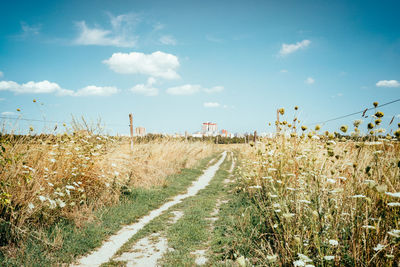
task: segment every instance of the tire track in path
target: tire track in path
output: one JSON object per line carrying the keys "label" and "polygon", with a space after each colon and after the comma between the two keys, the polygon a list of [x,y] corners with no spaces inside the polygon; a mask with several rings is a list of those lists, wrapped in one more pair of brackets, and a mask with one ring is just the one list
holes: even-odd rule
{"label": "tire track in path", "polygon": [[160,207],[152,211],[147,215],[141,218],[138,222],[124,227],[114,235],[104,242],[102,246],[90,254],[79,259],[76,265],[70,265],[73,267],[93,267],[98,266],[109,261],[118,250],[134,235],[146,225],[165,211],[189,197],[194,196],[201,190],[207,186],[225,159],[227,154],[224,150],[221,158],[213,165],[206,169],[202,175],[188,188],[187,193],[175,196],[171,201],[165,203]]}

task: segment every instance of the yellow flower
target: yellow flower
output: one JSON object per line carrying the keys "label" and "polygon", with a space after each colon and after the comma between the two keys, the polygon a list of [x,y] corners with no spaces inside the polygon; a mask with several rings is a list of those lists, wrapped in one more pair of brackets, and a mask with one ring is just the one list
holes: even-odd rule
{"label": "yellow flower", "polygon": [[301,126],[301,128],[303,131],[307,130],[307,126],[303,126],[305,125]]}
{"label": "yellow flower", "polygon": [[373,129],[375,125],[372,123],[370,123],[367,125],[368,129]]}
{"label": "yellow flower", "polygon": [[20,108],[15,109],[18,111],[16,112],[20,112],[21,111]]}
{"label": "yellow flower", "polygon": [[321,129],[321,127],[318,123],[315,127],[316,132],[317,131]]}
{"label": "yellow flower", "polygon": [[374,107],[377,107],[378,106],[378,102],[373,102]]}
{"label": "yellow flower", "polygon": [[294,109],[297,110],[298,110],[298,106],[295,106]]}
{"label": "yellow flower", "polygon": [[36,103],[37,102],[36,99],[33,99],[33,103]]}
{"label": "yellow flower", "polygon": [[278,110],[281,115],[284,115],[285,111],[284,108],[281,108]]}
{"label": "yellow flower", "polygon": [[376,117],[381,118],[384,116],[384,113],[380,111],[377,111],[375,114]]}

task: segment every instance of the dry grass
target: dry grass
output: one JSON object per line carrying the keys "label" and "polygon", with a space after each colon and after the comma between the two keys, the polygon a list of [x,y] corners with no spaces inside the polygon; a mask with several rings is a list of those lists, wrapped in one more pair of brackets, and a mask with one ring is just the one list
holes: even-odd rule
{"label": "dry grass", "polygon": [[100,207],[118,202],[120,194],[131,186],[140,187],[149,187],[155,185],[164,185],[166,176],[178,172],[183,168],[191,167],[197,160],[208,156],[216,151],[216,147],[210,144],[202,143],[191,143],[174,140],[162,140],[134,146],[134,151],[130,151],[129,143],[127,139],[94,134],[87,131],[78,131],[72,134],[30,136],[0,135],[0,162],[0,244],[4,245],[24,237],[29,227],[39,227],[51,225],[62,218],[72,220],[79,224],[91,218],[93,211]]}
{"label": "dry grass", "polygon": [[332,135],[322,136],[311,131],[310,137],[297,138],[295,134],[290,138],[279,136],[273,139],[265,140],[252,147],[248,146],[242,148],[242,164],[240,183],[237,190],[248,196],[251,204],[246,213],[239,217],[237,225],[244,233],[252,233],[246,237],[250,240],[248,248],[254,264],[266,265],[323,266],[327,265],[344,266],[391,266],[397,262],[400,256],[400,142],[383,138],[373,142],[334,139]]}

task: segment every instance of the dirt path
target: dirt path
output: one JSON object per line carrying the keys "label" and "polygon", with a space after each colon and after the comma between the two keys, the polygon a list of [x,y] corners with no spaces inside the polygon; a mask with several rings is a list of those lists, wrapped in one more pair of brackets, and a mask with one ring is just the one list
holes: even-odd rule
{"label": "dirt path", "polygon": [[221,157],[215,164],[211,166],[188,188],[187,193],[176,196],[174,199],[164,204],[156,210],[151,211],[148,215],[143,217],[136,223],[124,227],[116,234],[112,236],[106,241],[105,241],[101,247],[90,254],[79,259],[77,265],[70,265],[73,266],[98,266],[109,261],[113,256],[128,240],[140,230],[154,219],[173,206],[181,202],[186,198],[194,196],[208,185],[221,165],[225,160],[227,153],[223,152]]}

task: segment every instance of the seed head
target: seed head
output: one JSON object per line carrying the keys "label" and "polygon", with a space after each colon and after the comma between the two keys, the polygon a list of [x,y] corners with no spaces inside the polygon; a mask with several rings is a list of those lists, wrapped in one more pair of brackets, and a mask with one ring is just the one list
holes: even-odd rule
{"label": "seed head", "polygon": [[36,99],[33,99],[33,103],[36,103],[37,102]]}
{"label": "seed head", "polygon": [[285,111],[284,108],[281,108],[278,110],[281,115],[284,115]]}
{"label": "seed head", "polygon": [[16,109],[18,113],[19,112],[22,110],[19,108]]}
{"label": "seed head", "polygon": [[346,125],[342,125],[340,128],[340,130],[344,133],[346,133],[348,129],[348,126]]}
{"label": "seed head", "polygon": [[316,132],[317,131],[321,129],[321,127],[318,123],[315,127]]}
{"label": "seed head", "polygon": [[298,110],[298,106],[295,106],[294,109],[297,110]]}
{"label": "seed head", "polygon": [[379,125],[380,124],[382,120],[380,119],[376,119],[375,122],[376,125]]}
{"label": "seed head", "polygon": [[369,123],[367,126],[370,131],[372,129],[376,126],[372,123]]}
{"label": "seed head", "polygon": [[384,116],[384,113],[380,111],[377,111],[375,114],[376,117],[381,118]]}
{"label": "seed head", "polygon": [[302,131],[303,131],[307,130],[307,126],[303,125],[304,126],[301,126]]}
{"label": "seed head", "polygon": [[378,102],[373,102],[374,107],[376,108],[378,106]]}

